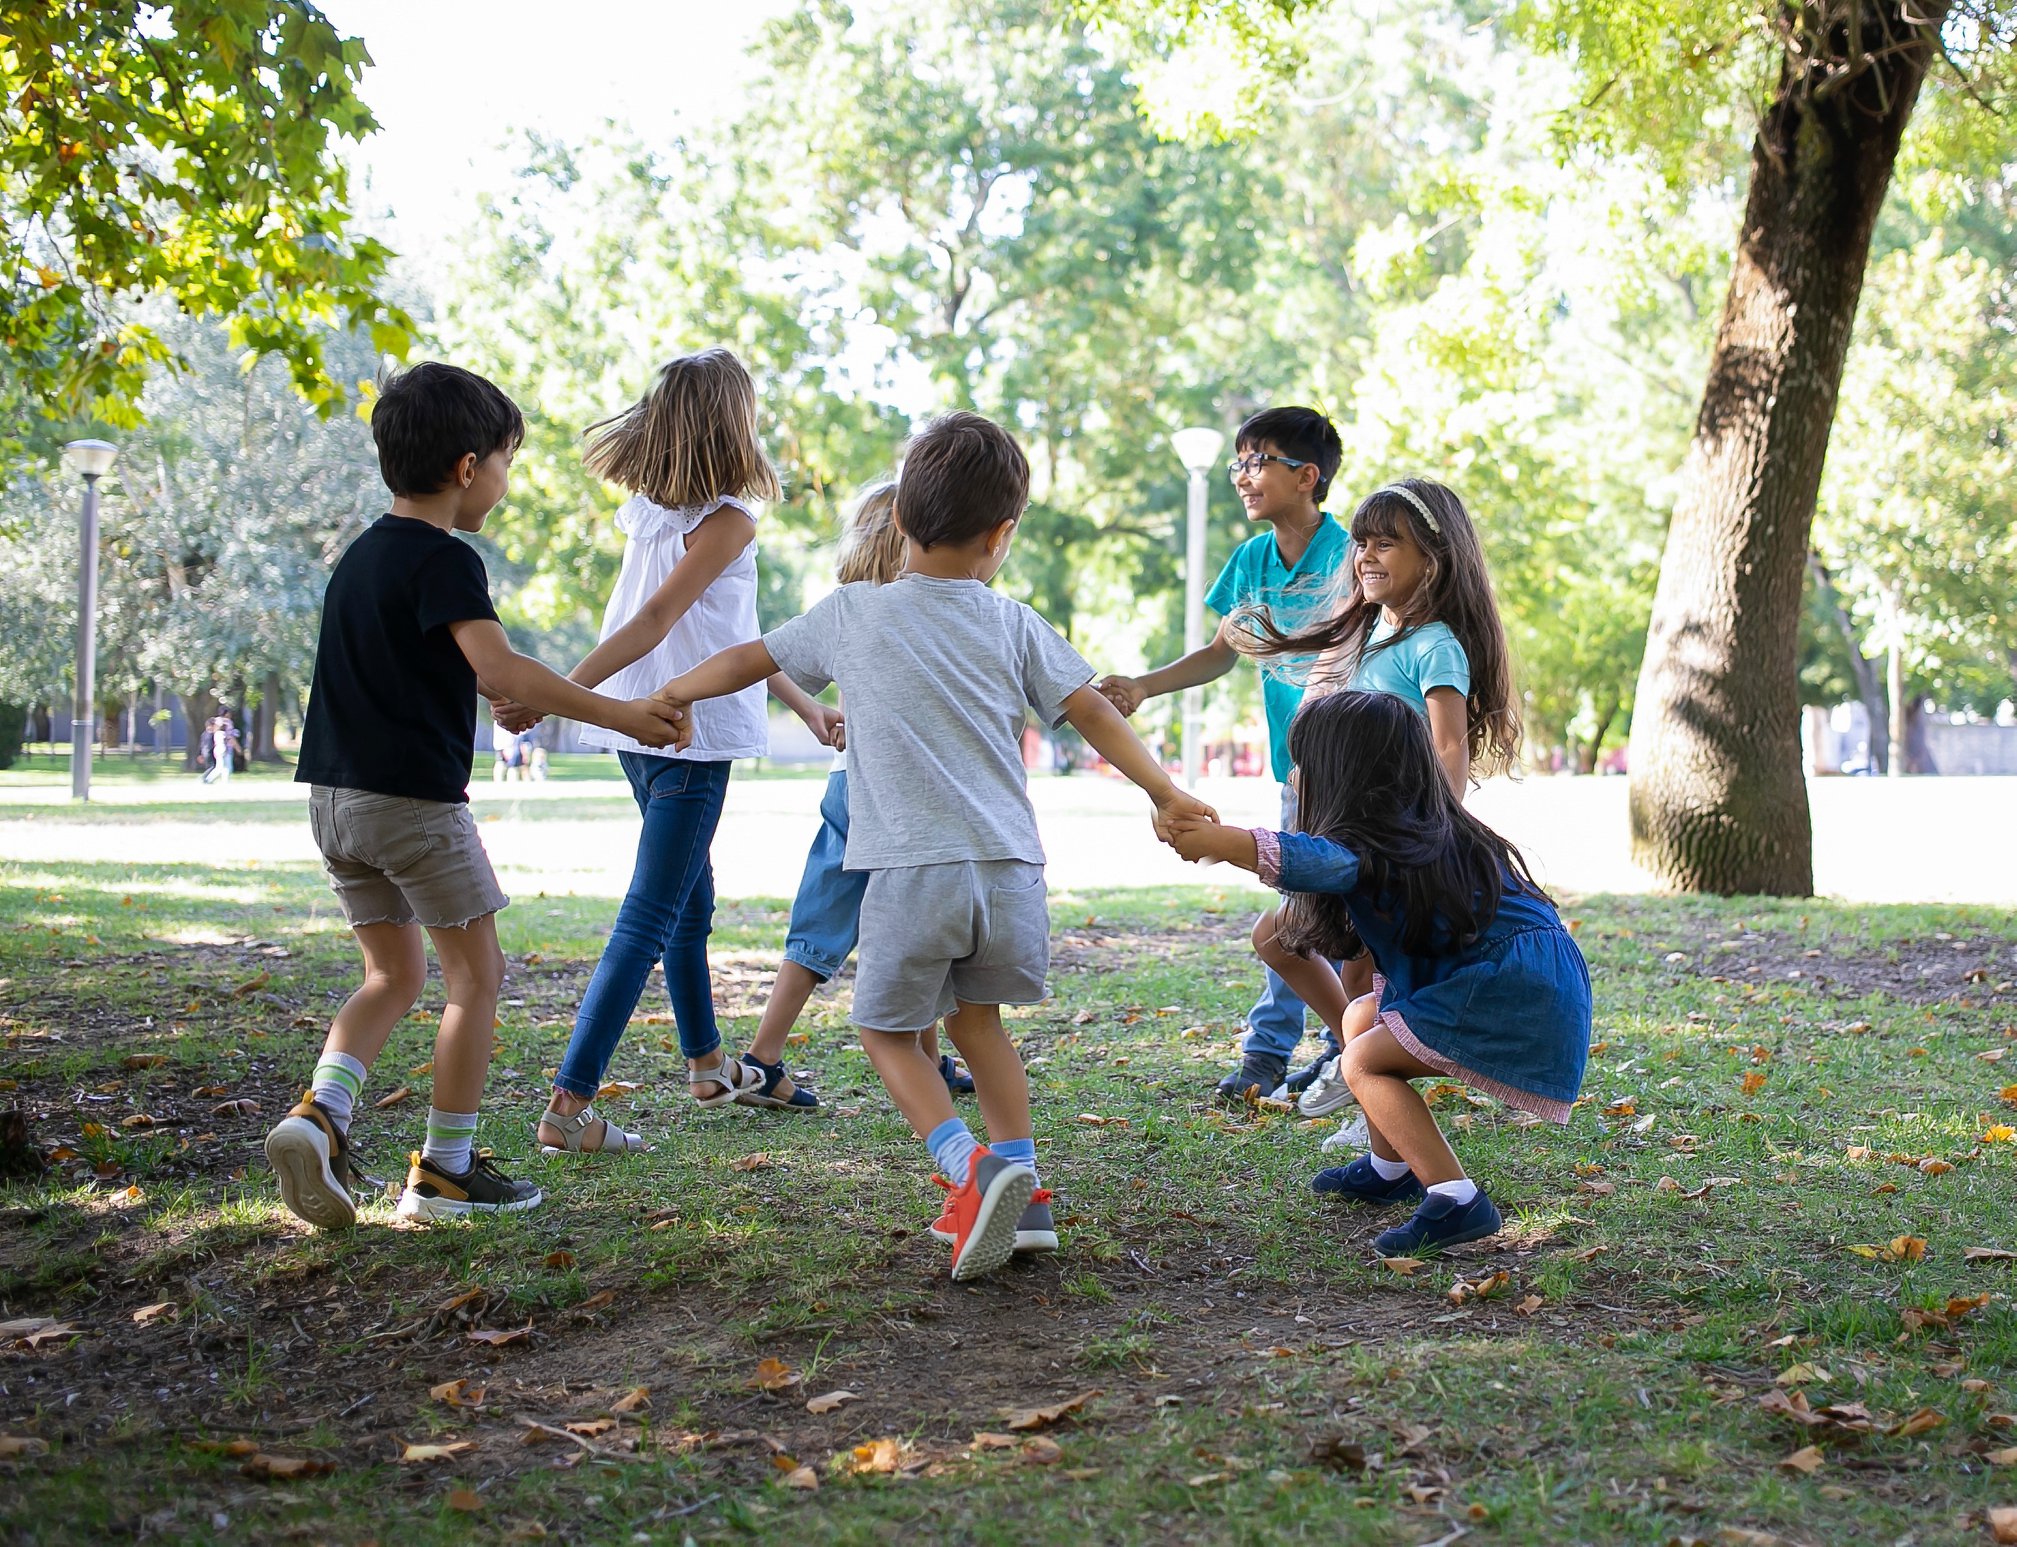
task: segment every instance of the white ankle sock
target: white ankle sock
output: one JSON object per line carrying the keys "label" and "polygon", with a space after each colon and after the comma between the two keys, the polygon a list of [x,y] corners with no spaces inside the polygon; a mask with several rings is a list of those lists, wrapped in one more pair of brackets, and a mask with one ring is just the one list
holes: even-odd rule
{"label": "white ankle sock", "polygon": [[310,1097],[326,1110],[340,1131],[347,1133],[355,1101],[359,1095],[367,1072],[363,1063],[351,1055],[338,1052],[324,1052],[319,1058],[311,1078]]}
{"label": "white ankle sock", "polygon": [[1378,1177],[1385,1182],[1395,1180],[1409,1173],[1410,1168],[1406,1162],[1398,1160],[1388,1161],[1374,1152],[1368,1151],[1368,1158]]}
{"label": "white ankle sock", "polygon": [[1427,1190],[1431,1195],[1450,1198],[1459,1206],[1466,1205],[1478,1196],[1479,1190],[1475,1182],[1468,1178],[1461,1177],[1455,1180],[1433,1184]]}
{"label": "white ankle sock", "polygon": [[422,1154],[423,1159],[442,1168],[451,1175],[462,1175],[469,1170],[472,1158],[472,1143],[478,1124],[478,1113],[453,1113],[430,1107]]}

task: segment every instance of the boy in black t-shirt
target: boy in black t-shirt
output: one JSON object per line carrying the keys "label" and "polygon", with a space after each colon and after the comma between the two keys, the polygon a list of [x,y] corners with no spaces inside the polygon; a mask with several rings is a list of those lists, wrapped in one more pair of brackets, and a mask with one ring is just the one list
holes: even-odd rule
{"label": "boy in black t-shirt", "polygon": [[414,1220],[527,1209],[543,1201],[536,1184],[509,1179],[471,1151],[504,968],[493,915],[506,904],[467,807],[478,691],[617,730],[651,746],[684,745],[690,735],[682,715],[651,699],[619,701],[588,691],[512,649],[490,601],[483,561],[452,533],[478,531],[507,488],[509,464],[524,433],[520,411],[492,382],[452,366],[427,362],[387,382],[370,420],[393,506],[342,555],[328,585],[296,780],[311,784],[310,825],[364,960],[364,982],[334,1016],[307,1095],[267,1136],[265,1147],[288,1209],[322,1228],[352,1225],[356,1212],[347,1140],[351,1113],[369,1067],[425,985],[424,929],[433,942],[447,993],[434,1048],[433,1094],[424,1147],[414,1154],[397,1213]]}

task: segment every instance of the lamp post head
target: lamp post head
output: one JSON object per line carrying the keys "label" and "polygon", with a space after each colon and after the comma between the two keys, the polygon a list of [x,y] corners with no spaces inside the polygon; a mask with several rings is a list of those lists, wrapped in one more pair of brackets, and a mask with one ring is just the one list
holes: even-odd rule
{"label": "lamp post head", "polygon": [[67,443],[63,449],[64,460],[73,471],[87,479],[95,479],[109,471],[118,457],[119,448],[112,443],[96,439],[81,439]]}
{"label": "lamp post head", "polygon": [[1225,437],[1221,431],[1207,427],[1189,427],[1174,432],[1170,437],[1171,444],[1183,466],[1192,474],[1201,474],[1210,470],[1219,456]]}

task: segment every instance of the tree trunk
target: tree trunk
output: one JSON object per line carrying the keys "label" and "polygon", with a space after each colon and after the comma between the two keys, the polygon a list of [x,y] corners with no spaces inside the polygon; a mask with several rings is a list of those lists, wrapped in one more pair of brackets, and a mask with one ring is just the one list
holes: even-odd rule
{"label": "tree trunk", "polygon": [[1797,660],[1801,589],[1814,507],[1871,238],[1902,135],[1933,53],[1945,0],[1841,0],[1785,12],[1794,34],[1754,146],[1747,207],[1698,419],[1667,541],[1634,709],[1630,804],[1634,857],[1671,885],[1690,891],[1806,895],[1812,891],[1812,838],[1800,747]]}
{"label": "tree trunk", "polygon": [[178,694],[183,720],[187,730],[187,745],[184,761],[185,770],[196,771],[202,767],[200,752],[203,727],[217,714],[218,700],[214,693],[204,689],[192,694]]}
{"label": "tree trunk", "polygon": [[260,694],[260,702],[254,719],[248,754],[250,760],[269,763],[280,762],[276,746],[276,729],[282,689],[281,679],[277,672],[268,672],[263,678]]}

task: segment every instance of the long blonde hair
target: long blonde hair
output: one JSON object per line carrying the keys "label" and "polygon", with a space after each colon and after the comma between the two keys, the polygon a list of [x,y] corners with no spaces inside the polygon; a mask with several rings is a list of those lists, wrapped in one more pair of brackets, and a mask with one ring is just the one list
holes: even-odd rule
{"label": "long blonde hair", "polygon": [[905,539],[894,518],[897,484],[891,479],[871,486],[862,496],[843,528],[836,576],[841,585],[859,582],[886,584],[902,571],[905,560]]}
{"label": "long blonde hair", "polygon": [[584,462],[592,473],[668,508],[693,505],[722,497],[775,500],[782,494],[778,478],[758,439],[755,388],[745,368],[730,349],[716,347],[671,360],[659,370],[645,395],[623,412],[589,427]]}

